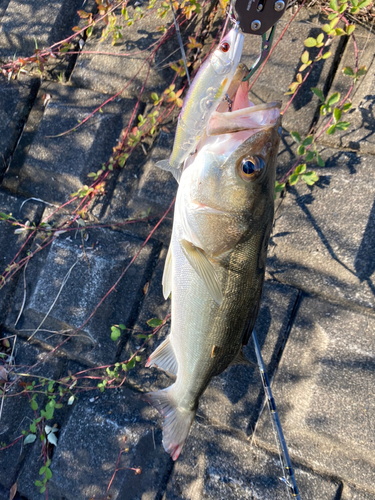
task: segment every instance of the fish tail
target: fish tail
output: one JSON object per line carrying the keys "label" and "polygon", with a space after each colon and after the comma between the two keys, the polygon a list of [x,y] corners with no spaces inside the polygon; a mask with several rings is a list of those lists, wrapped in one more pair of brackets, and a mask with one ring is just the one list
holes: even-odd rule
{"label": "fish tail", "polygon": [[145,394],[142,398],[156,408],[164,418],[163,429],[163,444],[165,451],[169,453],[173,460],[177,460],[184,445],[197,410],[190,411],[177,407],[173,397],[173,385],[165,389]]}

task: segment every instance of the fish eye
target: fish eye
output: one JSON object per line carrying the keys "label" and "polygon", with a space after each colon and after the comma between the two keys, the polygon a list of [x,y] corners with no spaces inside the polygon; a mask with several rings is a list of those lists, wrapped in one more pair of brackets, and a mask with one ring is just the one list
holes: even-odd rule
{"label": "fish eye", "polygon": [[243,158],[239,165],[239,173],[242,179],[246,181],[251,181],[255,180],[259,178],[263,170],[265,164],[263,159],[258,156],[247,157]]}
{"label": "fish eye", "polygon": [[230,48],[230,44],[227,42],[223,42],[220,47],[222,52],[228,52]]}

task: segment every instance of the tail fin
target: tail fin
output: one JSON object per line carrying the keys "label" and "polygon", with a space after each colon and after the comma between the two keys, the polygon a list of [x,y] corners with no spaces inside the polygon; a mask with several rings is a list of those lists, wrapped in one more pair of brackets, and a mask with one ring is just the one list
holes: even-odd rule
{"label": "tail fin", "polygon": [[174,385],[162,390],[145,394],[142,398],[156,408],[164,418],[163,431],[163,444],[165,451],[169,453],[173,460],[177,460],[184,445],[194,418],[197,411],[189,411],[176,407],[171,391]]}

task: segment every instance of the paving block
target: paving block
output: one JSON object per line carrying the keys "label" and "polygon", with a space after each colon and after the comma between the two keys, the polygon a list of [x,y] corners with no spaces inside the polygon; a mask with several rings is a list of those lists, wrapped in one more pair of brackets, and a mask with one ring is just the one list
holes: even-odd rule
{"label": "paving block", "polygon": [[[347,113],[342,115],[341,121],[347,121],[351,123],[350,127],[345,131],[337,131],[332,135],[323,134],[321,137],[321,142],[331,147],[342,147],[366,153],[375,154],[375,117],[374,113],[375,99],[375,64],[373,55],[375,51],[375,39],[370,30],[357,26],[354,33],[358,49],[359,67],[366,66],[367,72],[359,81],[355,86],[350,98],[352,102],[352,109]],[[346,47],[329,93],[339,92],[342,98],[346,95],[353,80],[342,72],[343,68],[350,67],[354,70],[355,66],[354,50],[352,41],[349,41]]]}
{"label": "paving block", "polygon": [[[293,96],[284,95],[288,90],[289,85],[295,80],[301,63],[300,57],[306,49],[302,41],[309,37],[315,37],[321,32],[320,27],[327,19],[318,13],[311,10],[303,9],[296,17],[275,49],[251,91],[249,97],[254,103],[258,104],[263,102],[282,101],[282,110]],[[311,91],[311,87],[319,87],[326,93],[328,89],[328,84],[333,75],[334,67],[333,62],[339,55],[342,49],[342,41],[335,39],[329,48],[332,53],[330,58],[317,62],[306,82],[283,117],[283,127],[289,131],[297,131],[302,135],[308,135],[312,122],[320,101]],[[260,37],[256,35],[245,35],[242,61],[249,67],[255,62],[260,50]],[[275,42],[292,16],[292,9],[288,9],[277,25],[275,37]],[[310,57],[315,57],[320,49],[309,49]],[[255,78],[250,79],[250,84]]]}
{"label": "paving block", "polygon": [[375,228],[375,211],[373,186],[369,180],[375,165],[375,157],[331,149],[326,149],[320,152],[326,161],[326,168],[314,168],[320,176],[319,182],[311,188],[300,182],[289,191],[276,214],[276,222],[269,249],[268,270],[274,278],[282,282],[321,296],[334,302],[351,303],[371,308],[375,305],[375,286],[374,282],[375,260],[374,246]]}
{"label": "paving block", "polygon": [[[137,161],[138,157],[129,161],[120,173],[115,189],[106,209],[103,220],[109,223],[114,222],[121,222],[129,218],[137,218],[146,213],[150,216],[156,216],[149,223],[145,221],[129,226],[132,232],[136,232],[143,237],[147,237],[155,224],[170,206],[176,195],[178,184],[170,173],[155,167],[155,162],[169,157],[173,147],[173,134],[161,132],[156,143],[152,148],[146,161]],[[168,246],[169,244],[172,227],[173,211],[171,211],[153,236]]]}
{"label": "paving block", "polygon": [[[33,54],[35,50],[35,39],[39,49],[45,48],[73,34],[71,30],[74,25],[78,23],[79,19],[77,11],[82,8],[82,0],[60,0],[52,2],[45,0],[11,0],[6,6],[5,12],[1,20],[0,43],[0,59],[12,59],[15,54],[18,56],[28,56]],[[0,7],[0,15],[1,9],[3,3]]]}
{"label": "paving block", "polygon": [[1,159],[0,176],[3,175],[15,148],[33,101],[37,92],[40,82],[36,79],[30,79],[20,82],[0,80],[0,149]]}
{"label": "paving block", "polygon": [[[36,203],[32,200],[28,201],[21,197],[12,196],[4,191],[0,191],[0,212],[4,214],[3,217],[11,215],[20,222],[25,224],[28,220],[32,226],[32,223],[38,224],[42,214],[42,208],[40,204]],[[20,228],[11,224],[7,219],[0,222],[0,256],[1,268],[0,272],[2,274],[24,244],[25,244],[29,234],[26,230],[16,235],[14,231]],[[22,273],[17,273],[7,284],[0,289],[0,320],[3,320],[6,313],[6,308],[11,296]],[[25,257],[30,244],[27,244],[26,248],[22,252],[21,257]]]}
{"label": "paving block", "polygon": [[[161,447],[161,431],[155,428],[151,407],[139,400],[139,394],[123,388],[118,390],[108,390],[94,398],[91,393],[82,395],[74,404],[74,408],[69,420],[62,431],[52,459],[51,469],[53,474],[50,482],[54,500],[82,500],[90,498],[106,498],[109,494],[111,499],[131,500],[140,499],[150,500],[160,498],[160,490],[163,486],[171,468],[171,460]],[[107,490],[116,469],[118,469],[109,491]],[[140,468],[140,474],[133,470]],[[119,457],[121,450],[125,450]]]}
{"label": "paving block", "polygon": [[[80,231],[62,235],[43,251],[37,254],[29,263],[26,274],[26,299],[22,315],[17,326],[18,331],[23,335],[29,336],[41,325],[35,336],[53,347],[58,345],[86,321],[102,299],[116,282],[135,254],[141,247],[142,241],[123,233],[102,229],[87,230],[84,237]],[[154,255],[159,249],[150,242],[142,251],[116,288],[102,304],[91,320],[62,347],[74,359],[80,360],[90,365],[95,364],[103,365],[114,362],[118,345],[110,339],[111,325],[120,323],[129,324],[136,318],[143,296],[142,289],[152,271]],[[6,322],[12,329],[24,298],[23,284],[17,288],[11,312],[7,318]],[[85,240],[85,251],[81,248]]]}
{"label": "paving block", "polygon": [[58,137],[52,137],[63,133],[75,127],[109,97],[90,91],[46,82],[41,88],[40,94],[49,95],[50,99],[45,109],[38,129],[33,138],[24,162],[11,165],[4,179],[4,184],[8,189],[39,198],[52,203],[63,203],[68,200],[71,194],[90,182],[88,173],[99,170],[103,162],[108,161],[111,155],[123,128],[128,125],[134,106],[134,101],[130,100],[118,99],[105,106],[102,113],[98,113],[85,124],[74,132]]}
{"label": "paving block", "polygon": [[374,498],[374,494],[372,493],[362,491],[358,490],[355,486],[351,485],[351,486],[344,484],[342,495],[340,499],[341,500],[371,500]]}
{"label": "paving block", "polygon": [[[175,465],[166,490],[163,500],[183,500],[218,499],[238,500],[243,499],[275,500],[289,498],[285,486],[279,479],[282,473],[279,459],[277,455],[271,455],[260,449],[253,447],[247,442],[236,439],[229,431],[195,423],[192,430],[192,439],[189,446],[187,444]],[[295,465],[295,476],[303,500],[311,500],[322,499],[326,500],[335,499],[340,486],[337,482],[324,478],[313,472]]]}
{"label": "paving block", "polygon": [[[375,326],[374,316],[362,314],[317,299],[305,297],[302,301],[283,353],[280,365],[273,384],[273,391],[289,452],[293,458],[314,465],[315,470],[323,471],[375,494],[375,460],[374,423],[375,399],[373,393],[375,378],[374,362],[375,356],[375,342],[371,333]],[[275,447],[274,435],[270,426],[268,412],[264,411],[258,424],[255,436],[255,441]]]}
{"label": "paving block", "polygon": [[[16,396],[24,389],[17,383],[9,389],[9,397],[5,398],[1,418],[1,443],[9,445],[22,435],[22,430],[29,430],[29,426],[35,416],[35,412],[31,408],[28,397],[24,395]],[[41,447],[39,438],[34,443],[24,445],[22,438],[12,446],[0,452],[0,484],[9,490],[16,481],[28,455],[35,447],[38,457],[41,453]],[[26,342],[18,337],[15,344],[14,357],[15,371],[22,374],[31,366],[46,357],[49,352],[42,350],[35,341]],[[27,380],[24,376],[23,381],[34,382],[38,383],[38,377],[55,378],[59,376],[64,362],[64,357],[56,354],[49,357],[29,373],[34,375]],[[36,400],[39,406],[43,408],[46,401],[45,395],[38,395]],[[2,337],[8,337],[11,333],[3,330]],[[15,340],[10,338],[11,346]],[[10,376],[9,381],[13,381],[14,377]]]}
{"label": "paving block", "polygon": [[[146,324],[150,319],[157,318],[163,320],[170,312],[170,300],[165,300],[162,294],[162,278],[167,250],[164,246],[161,252],[158,261],[148,285],[148,290],[139,315],[126,345],[121,355],[122,360],[126,360],[130,357],[130,353],[140,349],[146,340],[138,335],[149,335],[154,330]],[[149,356],[169,333],[170,324],[169,322],[150,339],[139,353],[142,359],[140,363],[136,365],[134,369],[128,372],[127,377],[127,382],[138,389],[144,392],[160,389],[161,386],[166,387],[172,383],[172,379],[164,372],[160,370],[145,368],[145,365]]]}
{"label": "paving block", "polygon": [[[154,9],[148,11],[145,4],[141,7],[145,14],[143,18],[134,22],[131,26],[127,26],[127,22],[121,14],[120,9],[116,10],[117,21],[122,37],[113,44],[113,37],[110,33],[107,37],[103,36],[103,25],[94,28],[92,36],[87,40],[84,50],[97,53],[80,54],[71,77],[73,85],[111,94],[121,92],[122,96],[131,97],[138,94],[147,76],[148,78],[145,88],[145,96],[149,99],[152,92],[162,93],[172,82],[175,72],[168,65],[173,62],[177,63],[181,58],[177,36],[173,33],[161,46],[153,58],[152,53],[156,48],[163,33],[156,28],[163,26],[170,27],[173,22],[171,11],[164,19],[157,18],[157,9],[161,6],[156,4]],[[128,17],[133,19],[136,14],[134,5],[127,5]],[[202,15],[190,25],[188,34],[192,34],[198,23],[202,21]],[[184,26],[180,26],[184,42],[188,35],[184,33]],[[151,61],[151,68],[148,75],[149,63]]]}

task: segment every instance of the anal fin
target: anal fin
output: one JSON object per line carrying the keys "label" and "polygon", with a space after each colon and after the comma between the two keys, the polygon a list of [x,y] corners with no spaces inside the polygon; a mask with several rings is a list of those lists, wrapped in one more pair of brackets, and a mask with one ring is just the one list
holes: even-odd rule
{"label": "anal fin", "polygon": [[212,298],[220,305],[222,303],[223,297],[219,281],[214,268],[202,249],[194,246],[193,244],[186,240],[182,239],[179,242],[186,258],[205,284]]}
{"label": "anal fin", "polygon": [[169,335],[162,343],[150,356],[145,366],[150,367],[155,366],[173,376],[177,375],[178,364],[171,344]]}

